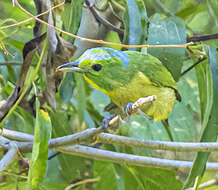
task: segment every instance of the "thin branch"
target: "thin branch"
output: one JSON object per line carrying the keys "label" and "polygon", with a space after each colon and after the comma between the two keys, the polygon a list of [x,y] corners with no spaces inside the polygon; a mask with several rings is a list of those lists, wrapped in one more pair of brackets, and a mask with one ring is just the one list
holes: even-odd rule
{"label": "thin branch", "polygon": [[[80,145],[74,145],[72,146],[64,147],[60,147],[52,150],[54,150],[71,155],[79,156],[91,159],[98,160],[107,161],[122,164],[132,165],[145,167],[166,168],[170,169],[181,168],[187,169],[192,167],[193,162],[189,161],[185,161],[173,160],[157,158],[141,156],[134,155],[123,153],[113,152],[111,151],[98,149]],[[207,165],[207,169],[212,170],[218,170],[218,164],[217,162],[209,163],[208,161]]]}
{"label": "thin branch", "polygon": [[[174,151],[187,152],[196,151],[207,152],[218,151],[218,142],[198,142],[200,143],[179,142],[159,141],[155,140],[141,139],[130,137],[121,136],[107,133],[100,133],[97,138],[98,141],[102,143],[118,144],[127,146],[142,147],[156,149]],[[96,131],[87,129],[87,132],[86,130],[75,134],[62,137],[54,138],[50,140],[51,145],[49,146],[53,147],[58,146],[62,146],[65,144],[72,145],[76,143],[81,143],[85,142],[83,140],[87,141],[86,136],[88,139],[88,136],[93,138],[93,134],[90,132],[94,132],[96,135]],[[4,142],[8,144],[8,140],[1,141],[1,138],[5,137],[16,141],[32,142],[34,137],[34,136],[29,134],[16,131],[9,130],[7,129],[3,129],[2,134],[3,137],[0,138],[0,145],[4,144]],[[82,138],[77,134],[83,134],[84,136]],[[98,130],[100,130],[97,128],[93,128]],[[57,142],[59,138],[60,142]],[[64,142],[64,139],[66,139],[66,142]],[[77,140],[79,139],[83,141],[81,141]]]}
{"label": "thin branch", "polygon": [[[27,133],[25,133],[17,131],[11,130],[4,128],[3,127],[1,134],[2,136],[12,140],[19,141],[28,142],[32,142],[34,140],[34,136]],[[0,143],[2,146],[1,140]]]}
{"label": "thin branch", "polygon": [[[17,23],[13,24],[0,27],[0,30],[6,29],[12,27],[18,26],[30,21],[35,19],[35,17],[39,17],[43,15],[47,14],[54,9],[59,7],[65,4],[65,1],[63,1],[63,2],[57,5],[52,7],[46,11],[42,13],[35,16],[32,16],[32,17]],[[16,5],[16,2],[15,3]]]}
{"label": "thin branch", "polygon": [[213,34],[211,35],[207,35],[199,36],[195,36],[187,38],[187,42],[195,42],[206,41],[214,39],[218,39],[218,34]]}
{"label": "thin branch", "polygon": [[33,18],[42,24],[44,24],[53,29],[64,34],[73,38],[76,38],[82,41],[85,41],[93,43],[101,44],[112,45],[127,48],[134,48],[149,47],[147,48],[156,47],[180,47],[184,48],[188,46],[193,44],[192,42],[183,44],[179,44],[175,45],[176,44],[166,45],[129,45],[118,43],[108,42],[101,40],[97,40],[86,38],[79,36],[73,34],[68,32],[64,31],[63,30],[48,23],[40,19],[33,15],[21,6],[17,0],[15,0],[15,2],[16,6],[22,10],[25,13],[31,17],[35,17]]}
{"label": "thin branch", "polygon": [[22,66],[22,63],[20,62],[0,62],[0,66]]}
{"label": "thin branch", "polygon": [[[201,190],[199,189],[203,189],[208,188],[213,186],[218,185],[218,183],[217,179],[214,179],[207,181],[199,185],[198,189]],[[188,190],[193,190],[193,188],[187,188],[189,189],[185,189]]]}
{"label": "thin branch", "polygon": [[[79,145],[72,145],[74,146],[69,146],[53,147],[52,150],[55,151],[62,152],[66,154],[74,155],[92,159],[107,161],[114,162],[114,163],[127,164],[139,166],[150,167],[175,168],[191,168],[192,166],[192,162],[190,161],[186,161],[172,160],[157,158],[141,156],[134,155],[123,153],[115,152],[104,150],[102,150],[85,146]],[[33,142],[14,142],[19,149],[19,151],[24,152],[31,152],[32,150]],[[212,163],[208,162],[207,165],[207,169],[212,170],[218,170],[218,165],[217,161]],[[10,149],[7,145],[3,147],[6,148]]]}
{"label": "thin branch", "polygon": [[107,133],[102,133],[98,135],[98,141],[102,143],[103,143],[117,144],[127,146],[142,147],[154,149],[165,150],[174,151],[178,151],[183,152],[181,151],[188,152],[198,151],[205,152],[218,151],[218,142],[199,143],[179,142],[159,141],[155,140],[141,139],[131,137],[121,136],[116,135]]}
{"label": "thin branch", "polygon": [[73,184],[68,185],[65,189],[66,190],[68,190],[77,186],[82,185],[88,183],[92,183],[97,182],[101,179],[99,177],[97,178],[86,179]]}
{"label": "thin branch", "polygon": [[185,75],[185,74],[191,70],[196,66],[203,61],[207,59],[206,57],[202,57],[204,58],[199,58],[199,60],[188,68],[184,71],[181,73],[181,76]]}
{"label": "thin branch", "polygon": [[10,146],[9,150],[7,152],[0,161],[0,172],[1,172],[7,168],[10,163],[16,159],[17,155],[17,150],[18,150],[16,146],[14,146],[16,145],[11,143]]}
{"label": "thin branch", "polygon": [[123,30],[118,28],[105,19],[100,16],[95,9],[94,6],[90,5],[90,4],[89,0],[85,0],[85,2],[87,6],[91,12],[94,17],[95,17],[96,21],[102,24],[108,28],[118,33],[119,34],[123,35],[124,31]]}
{"label": "thin branch", "polygon": [[79,144],[83,142],[92,141],[93,143],[93,138],[98,134],[104,131],[105,129],[102,127],[97,127],[99,128],[95,128],[87,129],[85,130],[71,135],[59,137],[54,139],[51,139],[49,143],[49,147],[51,148],[61,146],[63,146],[75,144]]}

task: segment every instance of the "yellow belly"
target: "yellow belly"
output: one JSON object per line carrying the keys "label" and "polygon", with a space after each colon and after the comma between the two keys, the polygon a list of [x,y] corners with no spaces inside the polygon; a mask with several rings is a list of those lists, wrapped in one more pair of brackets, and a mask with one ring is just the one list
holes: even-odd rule
{"label": "yellow belly", "polygon": [[110,97],[112,101],[122,109],[128,103],[137,101],[139,98],[154,95],[156,95],[157,99],[155,101],[145,104],[140,108],[144,113],[150,117],[155,121],[163,120],[168,118],[168,116],[171,112],[173,107],[176,100],[176,98],[175,93],[173,89],[167,87],[163,87],[153,84],[143,73],[139,72],[138,72],[132,80],[131,82],[126,85],[119,85],[121,86],[112,91],[107,91],[103,88],[98,86],[92,81],[86,77],[85,76],[86,81],[90,83],[93,87],[102,91],[108,96]]}
{"label": "yellow belly", "polygon": [[155,86],[144,74],[139,72],[128,85],[123,86],[116,89],[108,93],[109,97],[111,98],[113,102],[122,108],[127,104],[130,102],[134,102],[138,100],[138,98],[145,97],[153,95],[156,95],[157,99],[155,101],[147,103],[140,108],[144,113],[150,117],[155,121],[167,119],[169,114],[170,114],[174,105],[176,99],[174,90],[170,88],[166,87]]}

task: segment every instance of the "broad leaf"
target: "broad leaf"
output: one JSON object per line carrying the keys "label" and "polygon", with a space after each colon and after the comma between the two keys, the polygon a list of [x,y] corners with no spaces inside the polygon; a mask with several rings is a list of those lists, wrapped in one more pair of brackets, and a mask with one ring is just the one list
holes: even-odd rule
{"label": "broad leaf", "polygon": [[[201,96],[200,96],[202,104],[201,105],[201,112],[203,120],[202,123],[202,127],[206,126],[203,131],[203,133],[201,137],[201,142],[213,142],[217,140],[218,130],[218,119],[217,115],[218,111],[218,100],[217,102],[218,96],[218,67],[216,61],[216,50],[211,48],[209,48],[209,64],[205,63],[203,63],[199,66],[197,67],[206,67],[206,68],[210,66],[210,68],[206,69],[206,72],[204,72],[204,75],[199,76],[199,87]],[[202,177],[205,171],[207,161],[210,154],[210,152],[198,152],[188,178],[184,186],[184,188],[186,188],[195,181],[196,177]],[[212,98],[212,100],[209,100],[207,96],[208,96],[212,97],[207,93],[213,91]],[[212,82],[212,87],[211,85]]]}
{"label": "broad leaf", "polygon": [[46,173],[48,154],[48,144],[51,137],[51,132],[52,128],[51,123],[49,116],[47,112],[39,108],[39,103],[37,99],[36,106],[36,119],[34,135],[34,141],[32,155],[28,177],[28,181],[30,185],[33,189],[37,188],[41,185],[44,180],[44,178]]}
{"label": "broad leaf", "polygon": [[[126,0],[127,6],[126,11],[127,11],[124,18],[125,29],[124,34],[124,43],[131,45],[143,44],[145,40],[146,33],[146,29],[147,15],[145,7],[143,0]],[[135,48],[129,48],[132,50],[137,49]]]}
{"label": "broad leaf", "polygon": [[[186,34],[185,25],[182,20],[175,16],[162,19],[160,15],[156,14],[151,18],[148,33],[148,44],[155,45],[179,44],[183,44],[186,43]],[[179,79],[181,72],[184,57],[185,53],[185,48],[163,47],[165,48],[150,48],[148,49],[148,53],[149,53],[158,58],[159,58],[172,74],[174,78],[176,81]]]}
{"label": "broad leaf", "polygon": [[[65,2],[64,11],[62,15],[63,24],[66,31],[70,32],[74,34],[76,34],[79,26],[82,13],[83,4],[84,0],[71,0],[70,3]],[[73,43],[74,39],[68,36],[67,35],[67,40]]]}

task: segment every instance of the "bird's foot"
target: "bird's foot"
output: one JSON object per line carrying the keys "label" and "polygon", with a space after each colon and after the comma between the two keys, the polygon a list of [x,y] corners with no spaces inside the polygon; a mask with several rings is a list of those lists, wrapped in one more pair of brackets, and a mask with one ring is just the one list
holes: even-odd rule
{"label": "bird's foot", "polygon": [[102,126],[104,130],[107,130],[109,126],[109,122],[116,116],[114,115],[110,115],[109,117],[105,117],[102,122]]}
{"label": "bird's foot", "polygon": [[127,104],[124,106],[124,112],[128,115],[126,116],[130,116],[133,112],[133,103],[131,102]]}

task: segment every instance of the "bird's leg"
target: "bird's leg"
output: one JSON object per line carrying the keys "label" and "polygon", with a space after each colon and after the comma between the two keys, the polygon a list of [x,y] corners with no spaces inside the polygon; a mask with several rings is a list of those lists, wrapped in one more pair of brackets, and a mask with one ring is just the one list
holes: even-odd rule
{"label": "bird's leg", "polygon": [[105,130],[107,130],[109,126],[109,122],[117,115],[112,114],[114,115],[110,115],[109,117],[104,117],[104,118],[101,125],[104,129]]}
{"label": "bird's leg", "polygon": [[128,115],[126,116],[130,116],[133,112],[133,103],[131,102],[127,104],[124,106],[124,112]]}

